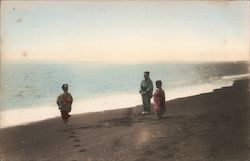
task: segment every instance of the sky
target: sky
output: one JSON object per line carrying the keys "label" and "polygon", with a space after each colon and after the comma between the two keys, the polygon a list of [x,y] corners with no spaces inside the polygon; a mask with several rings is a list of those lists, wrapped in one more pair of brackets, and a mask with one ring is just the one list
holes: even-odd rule
{"label": "sky", "polygon": [[52,61],[72,61],[134,63],[178,61],[226,61],[249,60],[250,40],[250,2],[248,1],[140,1],[31,1],[6,1],[1,1],[1,57],[2,61],[16,61],[29,60]]}

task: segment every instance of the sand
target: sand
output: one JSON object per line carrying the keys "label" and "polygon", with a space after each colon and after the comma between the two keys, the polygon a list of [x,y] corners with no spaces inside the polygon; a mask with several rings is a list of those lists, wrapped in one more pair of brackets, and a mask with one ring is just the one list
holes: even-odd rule
{"label": "sand", "polygon": [[183,98],[181,98],[166,102],[167,111],[162,120],[158,120],[155,114],[143,115],[137,115],[141,110],[141,106],[123,109],[84,114],[72,115],[68,125],[64,126],[60,117],[22,126],[0,129],[0,161],[103,161],[171,161],[175,160],[180,161],[243,161],[250,160],[249,150],[249,130],[248,126],[250,119],[249,111],[250,103],[250,94],[248,86],[249,80],[241,80],[235,82],[233,86],[215,90],[214,92]]}

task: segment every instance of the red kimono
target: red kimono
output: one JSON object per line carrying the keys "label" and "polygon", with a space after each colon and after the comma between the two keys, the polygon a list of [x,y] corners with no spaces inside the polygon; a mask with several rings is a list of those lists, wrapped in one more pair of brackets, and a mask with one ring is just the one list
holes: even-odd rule
{"label": "red kimono", "polygon": [[69,112],[71,112],[71,107],[73,100],[73,98],[70,93],[66,92],[64,92],[64,93],[59,96],[58,95],[57,102],[57,103],[61,112],[62,120],[63,118],[64,123],[68,123],[67,122],[71,115],[69,115]]}
{"label": "red kimono", "polygon": [[157,89],[154,94],[153,98],[154,100],[154,105],[153,103],[154,107],[154,111],[157,112],[165,112],[166,108],[165,107],[165,93],[163,89]]}

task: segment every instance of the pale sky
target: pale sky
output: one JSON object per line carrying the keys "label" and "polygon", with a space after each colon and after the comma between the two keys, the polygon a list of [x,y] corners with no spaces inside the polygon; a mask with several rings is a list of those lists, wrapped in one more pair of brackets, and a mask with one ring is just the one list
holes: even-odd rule
{"label": "pale sky", "polygon": [[139,62],[192,61],[222,61],[249,60],[249,51],[250,6],[249,1],[225,1],[221,2],[217,1],[146,1],[55,1],[40,1],[1,1],[1,54],[2,60],[40,60],[63,61],[89,61],[138,63]]}

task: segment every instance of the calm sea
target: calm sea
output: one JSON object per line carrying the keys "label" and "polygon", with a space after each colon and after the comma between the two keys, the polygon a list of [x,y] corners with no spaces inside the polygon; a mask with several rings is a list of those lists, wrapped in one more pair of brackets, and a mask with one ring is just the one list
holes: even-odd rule
{"label": "calm sea", "polygon": [[[167,100],[185,96],[208,92],[212,91],[213,89],[231,85],[233,80],[239,77],[249,76],[248,64],[243,62],[227,63],[171,63],[147,64],[115,64],[93,63],[36,63],[8,63],[2,64],[1,69],[1,125],[2,127],[44,119],[59,116],[59,112],[55,103],[57,97],[62,91],[60,86],[64,83],[69,83],[69,91],[74,97],[74,101],[72,113],[78,113],[96,111],[135,106],[141,103],[140,96],[138,92],[140,83],[143,78],[143,71],[150,71],[150,76],[153,81],[162,80],[164,89],[167,94]],[[28,113],[30,117],[24,119],[19,116],[23,113]]]}

